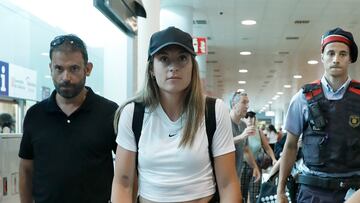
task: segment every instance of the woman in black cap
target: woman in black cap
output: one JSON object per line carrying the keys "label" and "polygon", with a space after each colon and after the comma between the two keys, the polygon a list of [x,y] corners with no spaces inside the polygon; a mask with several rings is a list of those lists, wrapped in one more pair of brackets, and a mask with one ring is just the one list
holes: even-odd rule
{"label": "woman in black cap", "polygon": [[[113,183],[112,202],[133,202],[134,197],[138,194],[140,202],[176,202],[199,203],[216,202],[214,196],[217,184],[221,202],[241,202],[240,187],[235,168],[235,157],[229,112],[225,104],[219,98],[215,104],[216,129],[213,135],[211,150],[213,156],[209,157],[207,133],[205,126],[205,97],[202,90],[198,65],[195,59],[195,54],[192,42],[192,36],[174,27],[170,27],[151,35],[144,89],[134,98],[124,104],[119,110],[118,132],[117,141],[118,145],[116,157],[115,175]],[[140,120],[141,137],[136,136],[133,125],[138,116],[133,118],[135,106],[134,101],[145,106],[143,116]],[[214,159],[214,166],[216,177],[216,185],[211,164],[210,158]],[[138,182],[138,193],[135,188]]]}
{"label": "woman in black cap", "polygon": [[[252,111],[248,111],[245,116],[244,121],[248,127],[253,125],[256,129],[253,135],[247,138],[247,144],[252,154],[256,159],[257,164],[260,171],[260,180],[262,179],[262,169],[266,169],[268,167],[272,164],[274,165],[277,161],[273,152],[268,142],[266,137],[263,133],[257,126],[256,113]],[[253,168],[244,160],[242,169],[241,180],[241,187],[243,196],[245,201],[249,198],[251,203],[255,203],[257,201],[257,197],[260,191],[261,181],[256,181],[253,175]],[[267,155],[266,157],[265,152]]]}

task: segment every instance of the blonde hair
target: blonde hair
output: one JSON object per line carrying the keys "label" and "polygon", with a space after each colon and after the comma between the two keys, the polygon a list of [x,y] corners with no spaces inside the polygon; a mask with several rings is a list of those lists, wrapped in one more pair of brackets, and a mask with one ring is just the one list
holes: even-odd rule
{"label": "blonde hair", "polygon": [[[191,59],[193,64],[192,71],[191,80],[189,85],[186,90],[186,94],[183,106],[183,112],[185,115],[186,120],[184,128],[184,133],[179,145],[179,147],[192,146],[193,141],[197,131],[201,123],[204,116],[205,103],[202,88],[200,77],[199,68],[198,63],[192,55]],[[153,72],[153,60],[149,60],[146,70],[145,81],[144,86],[140,92],[134,97],[130,99],[120,106],[117,110],[115,114],[114,123],[114,129],[117,134],[117,129],[118,123],[122,109],[128,104],[134,102],[140,102],[150,109],[150,113],[159,105],[160,101],[160,91],[155,79],[152,76],[151,72]]]}

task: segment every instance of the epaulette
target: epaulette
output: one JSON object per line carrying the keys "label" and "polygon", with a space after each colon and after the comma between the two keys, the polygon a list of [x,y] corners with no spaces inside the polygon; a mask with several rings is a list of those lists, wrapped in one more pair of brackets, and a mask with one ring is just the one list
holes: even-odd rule
{"label": "epaulette", "polygon": [[348,91],[349,91],[356,94],[360,95],[360,81],[355,80],[351,80],[350,84],[349,85]]}
{"label": "epaulette", "polygon": [[309,101],[316,97],[322,93],[321,82],[320,80],[315,80],[314,82],[307,84],[306,84],[302,87],[303,91],[303,94],[305,94],[305,97],[307,101]]}

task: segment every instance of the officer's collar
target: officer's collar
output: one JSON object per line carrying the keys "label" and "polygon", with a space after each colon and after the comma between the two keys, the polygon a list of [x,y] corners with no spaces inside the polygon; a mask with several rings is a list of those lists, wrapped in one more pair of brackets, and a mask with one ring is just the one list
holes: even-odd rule
{"label": "officer's collar", "polygon": [[342,91],[347,88],[351,81],[351,79],[349,75],[346,81],[338,90],[334,91],[334,90],[330,85],[326,79],[324,75],[321,79],[321,81],[323,88],[325,88],[327,92],[330,92],[335,94]]}

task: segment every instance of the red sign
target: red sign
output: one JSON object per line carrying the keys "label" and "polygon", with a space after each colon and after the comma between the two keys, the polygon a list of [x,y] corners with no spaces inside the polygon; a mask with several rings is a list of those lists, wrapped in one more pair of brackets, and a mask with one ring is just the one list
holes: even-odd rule
{"label": "red sign", "polygon": [[197,38],[193,38],[193,43],[194,49],[196,54],[199,55],[207,54],[207,38],[205,37],[195,37]]}

